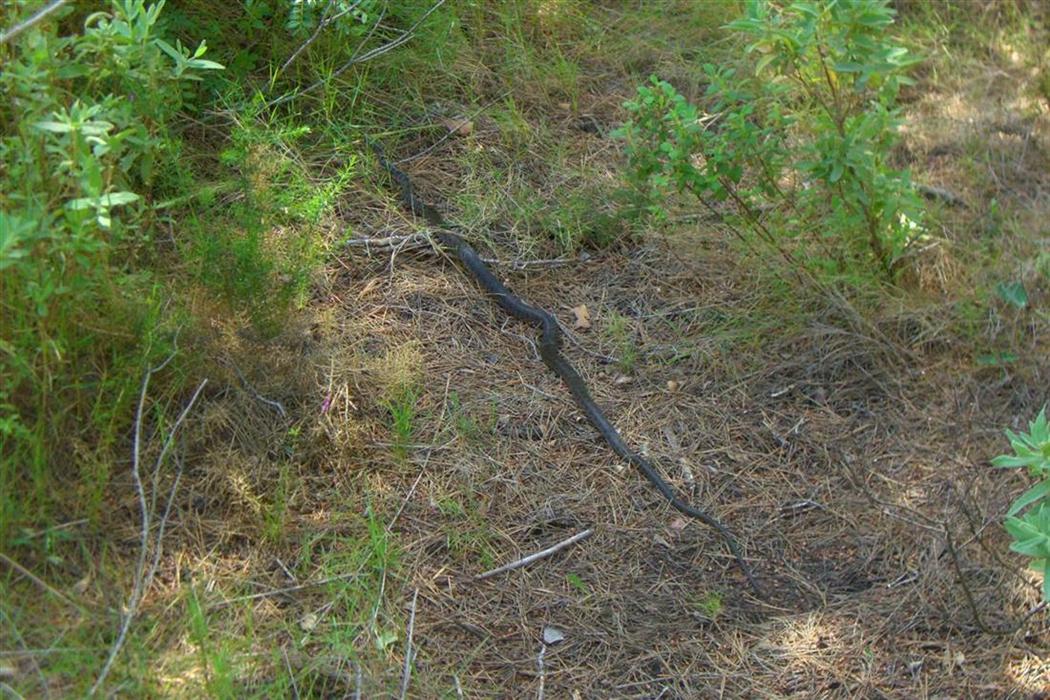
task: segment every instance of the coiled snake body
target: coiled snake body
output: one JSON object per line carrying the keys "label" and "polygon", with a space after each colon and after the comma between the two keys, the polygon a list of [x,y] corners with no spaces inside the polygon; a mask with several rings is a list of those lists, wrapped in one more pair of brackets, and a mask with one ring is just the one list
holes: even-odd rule
{"label": "coiled snake body", "polygon": [[561,353],[562,334],[559,324],[550,313],[526,303],[512,292],[496,277],[469,243],[453,231],[436,209],[418,197],[408,175],[389,162],[379,144],[371,144],[381,165],[400,188],[403,203],[414,214],[422,217],[435,229],[434,233],[443,246],[455,255],[485,291],[510,315],[542,330],[538,346],[541,357],[550,370],[560,377],[589,421],[617,455],[634,465],[676,510],[713,528],[722,536],[752,588],[760,597],[764,596],[732,533],[718,520],[709,514],[691,506],[679,498],[672,488],[647,459],[629,448],[621,436],[592,398],[582,377]]}

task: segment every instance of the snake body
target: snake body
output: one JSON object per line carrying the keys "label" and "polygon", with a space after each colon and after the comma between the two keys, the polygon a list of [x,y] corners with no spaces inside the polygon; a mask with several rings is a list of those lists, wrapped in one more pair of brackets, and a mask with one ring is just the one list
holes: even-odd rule
{"label": "snake body", "polygon": [[379,144],[372,144],[380,164],[399,187],[403,204],[415,215],[420,216],[434,228],[434,234],[443,246],[456,257],[485,291],[511,316],[539,328],[541,337],[538,347],[541,358],[551,371],[563,381],[576,403],[592,425],[616,454],[636,467],[667,501],[678,511],[711,527],[723,538],[751,587],[760,597],[764,597],[734,535],[715,517],[683,501],[649,461],[626,444],[619,432],[592,398],[583,378],[561,353],[562,333],[557,320],[548,312],[527,303],[508,289],[483,261],[475,249],[446,223],[440,212],[419,197],[408,175],[389,161]]}

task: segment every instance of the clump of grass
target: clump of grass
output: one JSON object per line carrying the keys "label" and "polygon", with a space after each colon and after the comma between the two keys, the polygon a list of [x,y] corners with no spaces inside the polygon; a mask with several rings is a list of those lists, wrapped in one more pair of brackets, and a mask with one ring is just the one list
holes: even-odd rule
{"label": "clump of grass", "polygon": [[396,394],[390,399],[386,401],[385,406],[391,417],[391,426],[394,438],[393,452],[398,459],[404,459],[417,429],[417,403],[420,396],[415,388],[406,388],[401,392]]}
{"label": "clump of grass", "polygon": [[400,461],[404,459],[418,427],[418,404],[422,395],[423,358],[417,344],[408,343],[391,350],[370,363],[373,377],[378,389],[378,404],[389,414],[393,439],[393,452]]}
{"label": "clump of grass", "polygon": [[718,591],[710,591],[696,597],[693,601],[693,607],[706,618],[712,622],[716,621],[724,609],[724,604],[722,596]]}
{"label": "clump of grass", "polygon": [[613,311],[609,316],[605,328],[605,333],[614,345],[617,365],[622,372],[629,374],[635,372],[639,355],[639,350],[634,335],[627,318]]}
{"label": "clump of grass", "polygon": [[480,505],[472,495],[449,494],[437,501],[438,510],[448,521],[444,529],[447,548],[450,554],[458,559],[471,560],[480,568],[491,568],[495,562],[496,554],[492,544],[493,536],[490,525],[481,510]]}

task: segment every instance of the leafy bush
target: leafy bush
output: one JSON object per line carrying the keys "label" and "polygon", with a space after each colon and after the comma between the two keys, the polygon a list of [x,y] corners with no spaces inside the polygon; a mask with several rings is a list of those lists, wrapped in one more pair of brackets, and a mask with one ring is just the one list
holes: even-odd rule
{"label": "leafy bush", "polygon": [[708,86],[703,110],[686,100],[670,83],[653,77],[626,106],[632,117],[619,133],[627,140],[630,182],[660,210],[669,191],[690,192],[706,204],[730,199],[746,228],[789,257],[796,246],[804,259],[835,273],[876,264],[891,274],[919,232],[919,202],[906,172],[893,169],[888,162],[900,121],[894,105],[907,68],[917,60],[886,34],[894,15],[886,0],[843,0],[829,3],[797,2],[783,9],[771,2],[749,2],[745,16],[727,25],[749,38],[748,52],[759,57],[750,73],[727,67],[702,66]]}
{"label": "leafy bush", "polygon": [[[148,198],[160,163],[166,166],[179,147],[170,127],[173,118],[194,96],[192,85],[203,72],[223,67],[202,57],[207,47],[202,43],[194,50],[164,41],[155,31],[164,2],[148,5],[142,0],[113,1],[110,11],[87,14],[81,35],[58,36],[50,23],[40,23],[0,48],[0,82],[6,99],[0,109],[2,172],[0,176],[0,306],[3,310],[3,343],[0,347],[0,478],[5,496],[0,502],[0,537],[30,501],[47,501],[49,462],[56,452],[69,447],[66,430],[86,424],[100,433],[94,443],[104,449],[115,428],[113,416],[122,415],[129,401],[128,383],[136,381],[146,355],[163,351],[157,336],[160,299],[150,275],[145,273],[152,219]],[[28,466],[34,490],[20,507],[8,487],[20,474],[16,465]],[[104,481],[108,462],[79,455],[75,463]]]}
{"label": "leafy bush", "polygon": [[1002,468],[1025,468],[1038,482],[1016,499],[1007,512],[1005,527],[1014,540],[1010,549],[1032,558],[1032,567],[1043,574],[1043,599],[1050,603],[1050,432],[1045,405],[1036,418],[1028,424],[1028,433],[1016,433],[1006,430],[1014,454],[997,456],[992,462],[994,466]]}

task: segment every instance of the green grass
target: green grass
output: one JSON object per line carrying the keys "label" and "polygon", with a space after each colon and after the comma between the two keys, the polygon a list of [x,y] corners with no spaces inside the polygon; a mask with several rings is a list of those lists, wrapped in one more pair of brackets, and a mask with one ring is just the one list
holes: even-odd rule
{"label": "green grass", "polygon": [[393,439],[393,451],[398,460],[404,460],[412,444],[418,428],[418,410],[417,405],[420,397],[417,389],[413,387],[406,387],[396,393],[393,397],[386,402],[385,406],[390,416]]}
{"label": "green grass", "polygon": [[497,560],[494,545],[495,534],[481,509],[481,505],[473,494],[448,495],[438,500],[437,506],[445,521],[444,533],[447,549],[454,559],[461,561],[473,568],[477,567],[482,570],[492,568]]}
{"label": "green grass", "polygon": [[692,602],[695,609],[710,621],[715,622],[724,610],[724,603],[721,593],[712,591],[695,597]]}
{"label": "green grass", "polygon": [[619,313],[611,312],[606,322],[605,333],[614,345],[614,354],[617,359],[617,365],[623,373],[631,374],[636,370],[640,353],[630,321]]}

